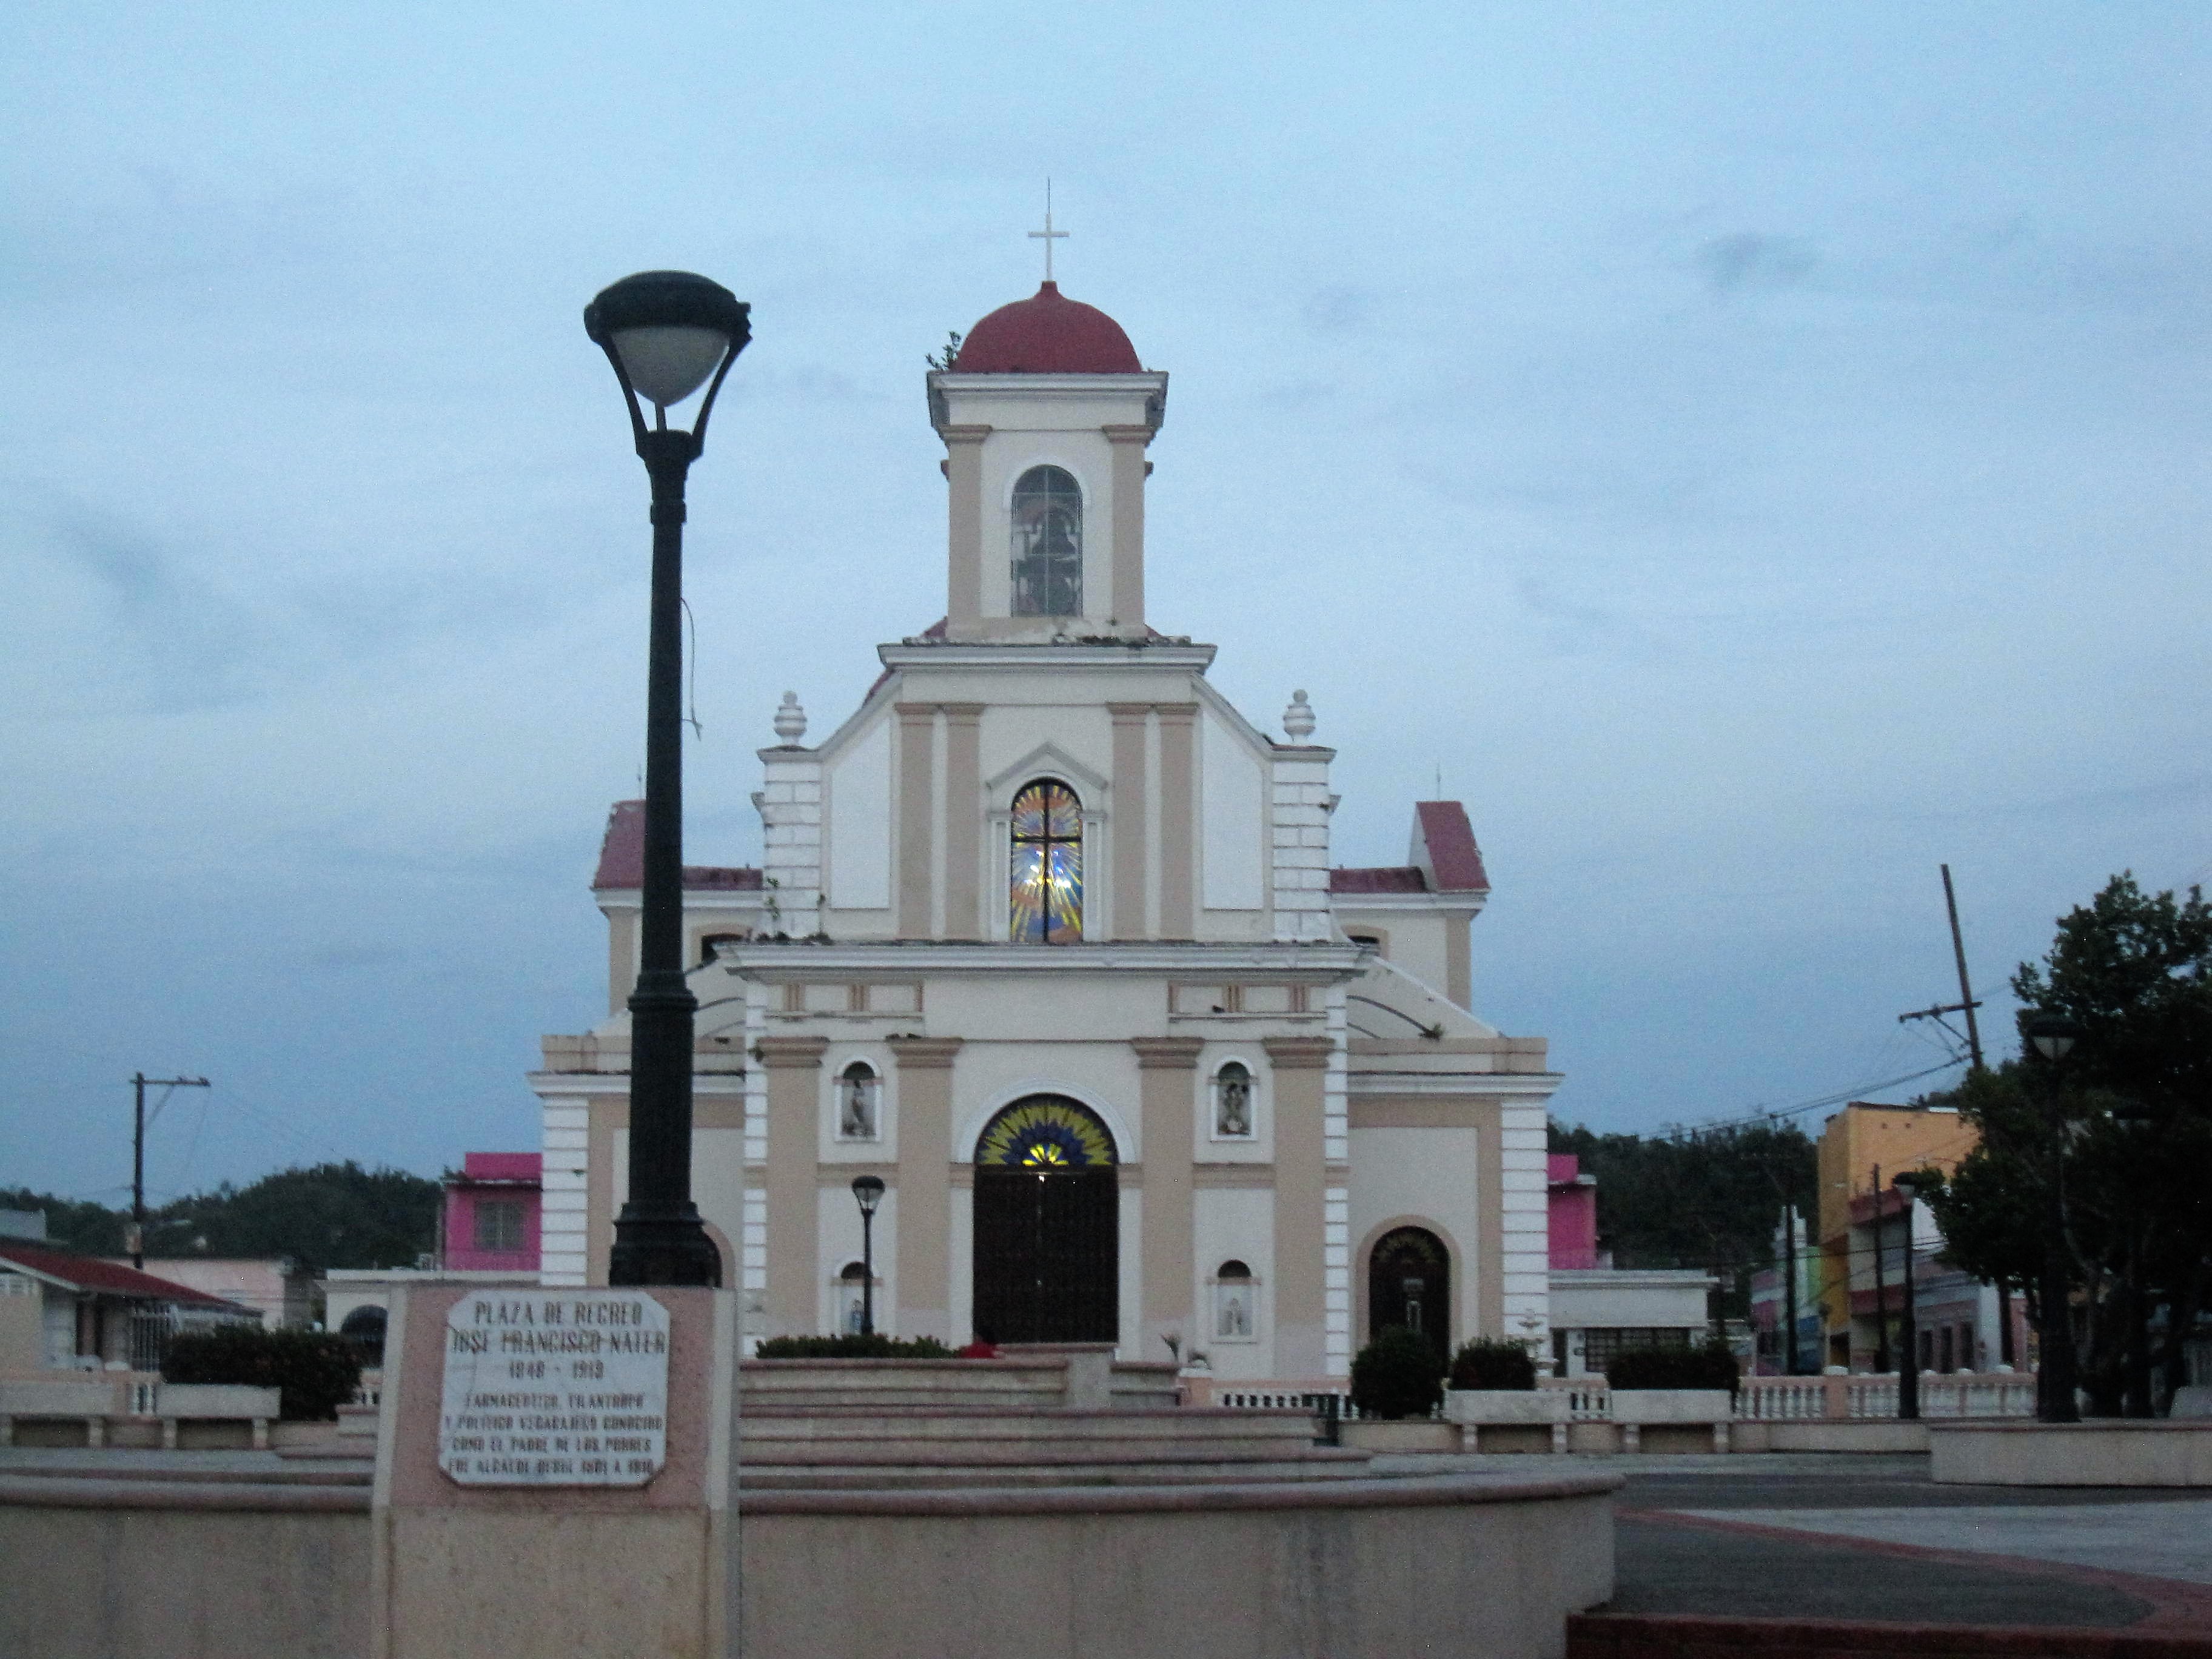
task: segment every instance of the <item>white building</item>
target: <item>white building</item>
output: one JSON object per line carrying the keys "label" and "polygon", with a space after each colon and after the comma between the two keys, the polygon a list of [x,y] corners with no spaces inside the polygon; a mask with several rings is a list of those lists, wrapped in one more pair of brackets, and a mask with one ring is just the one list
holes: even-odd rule
{"label": "white building", "polygon": [[[947,451],[946,617],[877,653],[884,672],[861,704],[812,747],[796,698],[787,696],[763,762],[763,868],[688,868],[685,925],[699,1004],[694,1190],[755,1336],[843,1328],[859,1291],[862,1231],[848,1182],[865,1172],[889,1187],[874,1228],[878,1328],[949,1340],[1112,1340],[1132,1358],[1202,1351],[1224,1378],[1337,1376],[1376,1328],[1408,1322],[1449,1346],[1478,1334],[1548,1340],[1545,1121],[1554,1089],[1543,1039],[1507,1037],[1473,1013],[1469,929],[1489,887],[1465,812],[1456,802],[1418,803],[1404,866],[1332,868],[1330,762],[1302,692],[1271,736],[1207,682],[1215,647],[1155,629],[1146,614],[1145,494],[1169,377],[1144,368],[1120,326],[1050,284],[978,323],[951,370],[927,376],[929,416]],[[623,802],[612,812],[594,890],[610,927],[609,1017],[588,1034],[544,1040],[544,1281],[602,1284],[627,1179],[628,995],[636,971],[642,808]]]}

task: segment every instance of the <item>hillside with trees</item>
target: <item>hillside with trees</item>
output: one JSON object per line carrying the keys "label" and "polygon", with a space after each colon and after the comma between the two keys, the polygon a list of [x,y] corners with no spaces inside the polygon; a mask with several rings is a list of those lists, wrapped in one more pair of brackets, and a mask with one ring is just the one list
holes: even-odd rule
{"label": "hillside with trees", "polygon": [[1816,1214],[1817,1156],[1814,1141],[1794,1122],[1755,1121],[1656,1136],[1598,1133],[1580,1126],[1551,1125],[1550,1150],[1578,1155],[1582,1172],[1596,1177],[1599,1242],[1619,1267],[1704,1268],[1722,1277],[1717,1314],[1731,1319],[1747,1316],[1751,1273],[1772,1263],[1774,1237],[1783,1205],[1792,1202],[1807,1218]]}
{"label": "hillside with trees", "polygon": [[[439,1182],[395,1169],[367,1170],[351,1160],[276,1171],[240,1188],[225,1182],[209,1192],[184,1197],[149,1212],[144,1248],[148,1256],[289,1257],[313,1270],[410,1267],[434,1248],[441,1190]],[[0,1188],[0,1207],[42,1211],[52,1242],[90,1254],[114,1256],[124,1252],[128,1211],[19,1188]]]}

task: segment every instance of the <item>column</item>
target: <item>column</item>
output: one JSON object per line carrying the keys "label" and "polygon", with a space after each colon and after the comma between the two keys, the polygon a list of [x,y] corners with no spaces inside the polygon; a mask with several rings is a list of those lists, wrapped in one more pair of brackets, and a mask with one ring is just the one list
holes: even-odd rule
{"label": "column", "polygon": [[893,1036],[889,1040],[897,1069],[896,1140],[898,1147],[896,1228],[899,1294],[890,1327],[902,1336],[929,1335],[952,1341],[949,1307],[952,1066],[961,1039]]}
{"label": "column", "polygon": [[1111,447],[1112,531],[1112,617],[1120,629],[1142,635],[1144,621],[1144,558],[1146,449],[1153,434],[1150,426],[1138,425],[1107,425],[1102,429]]}
{"label": "column", "polygon": [[1150,705],[1140,703],[1109,703],[1112,726],[1112,809],[1111,939],[1133,941],[1146,937],[1146,735]]}
{"label": "column", "polygon": [[1143,1223],[1141,1232],[1142,1339],[1136,1351],[1147,1359],[1162,1352],[1161,1336],[1176,1334],[1185,1352],[1201,1346],[1204,1334],[1194,1318],[1193,1175],[1197,1060],[1204,1044],[1196,1038],[1137,1038],[1130,1040],[1140,1069],[1140,1141],[1144,1174]]}
{"label": "column", "polygon": [[1194,746],[1196,707],[1187,704],[1162,706],[1158,708],[1160,750],[1160,901],[1159,934],[1165,939],[1189,939],[1196,936],[1194,905],[1195,863]]}
{"label": "column", "polygon": [[980,752],[980,725],[982,704],[944,704],[946,724],[946,768],[945,800],[945,938],[955,939],[981,939],[987,937],[981,910],[980,876],[983,853],[981,842],[984,815]]}
{"label": "column", "polygon": [[1331,1249],[1325,1238],[1326,1156],[1324,1126],[1326,1068],[1334,1044],[1324,1037],[1264,1038],[1272,1073],[1275,1155],[1275,1359],[1277,1375],[1287,1378],[1318,1377],[1326,1374],[1326,1270]]}
{"label": "column", "polygon": [[828,1041],[819,1036],[772,1036],[760,1038],[755,1051],[768,1077],[768,1142],[765,1170],[767,1277],[764,1301],[764,1334],[814,1334],[819,1323],[816,1171],[820,1104],[820,1062]]}
{"label": "column", "polygon": [[955,425],[939,428],[948,449],[945,471],[948,481],[948,569],[947,635],[953,639],[973,636],[981,617],[982,541],[981,449],[992,428],[987,425]]}
{"label": "column", "polygon": [[935,706],[928,704],[896,704],[898,756],[896,820],[897,838],[896,889],[894,897],[900,939],[927,939],[930,935],[933,898],[933,747]]}

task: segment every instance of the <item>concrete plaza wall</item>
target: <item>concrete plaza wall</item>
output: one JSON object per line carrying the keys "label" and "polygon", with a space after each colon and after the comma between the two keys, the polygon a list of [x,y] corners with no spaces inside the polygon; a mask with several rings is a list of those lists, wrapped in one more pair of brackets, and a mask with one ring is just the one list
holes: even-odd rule
{"label": "concrete plaza wall", "polygon": [[1564,1652],[1564,1615],[1606,1600],[1613,1590],[1612,1477],[1582,1475],[1510,1484],[1468,1476],[1260,1487],[911,1493],[763,1493],[745,1504],[742,1626],[750,1654],[807,1654],[811,1659],[876,1659],[890,1650],[912,1659],[972,1659],[981,1655],[1084,1656],[1084,1659],[1152,1659],[1166,1651],[1204,1652],[1211,1659],[1463,1659],[1463,1656],[1557,1656]]}
{"label": "concrete plaza wall", "polygon": [[237,1487],[18,1477],[0,1480],[0,1652],[13,1659],[358,1659],[366,1653],[369,1606],[369,1516],[363,1491],[298,1489],[275,1492]]}
{"label": "concrete plaza wall", "polygon": [[2076,1424],[1940,1424],[1930,1425],[1931,1479],[1937,1483],[2016,1486],[2212,1487],[2212,1420],[2102,1419]]}
{"label": "concrete plaza wall", "polygon": [[[1567,1613],[1601,1602],[1613,1592],[1612,1476],[1582,1474],[1515,1482],[1479,1475],[1235,1486],[910,1492],[769,1492],[749,1497],[740,1531],[744,1652],[824,1659],[1145,1659],[1180,1648],[1229,1659],[1558,1658]],[[0,1607],[0,1651],[12,1659],[364,1659],[372,1650],[370,1514],[364,1490],[0,1477],[0,1559],[8,1567]],[[496,1554],[507,1573],[574,1614],[559,1650],[577,1659],[691,1650],[683,1629],[706,1571],[680,1513],[639,1513],[611,1529],[606,1516],[479,1515],[476,1536],[421,1528],[409,1542],[416,1611],[438,1617],[418,1638],[447,1655],[509,1651],[507,1633],[471,1623],[470,1565]]]}

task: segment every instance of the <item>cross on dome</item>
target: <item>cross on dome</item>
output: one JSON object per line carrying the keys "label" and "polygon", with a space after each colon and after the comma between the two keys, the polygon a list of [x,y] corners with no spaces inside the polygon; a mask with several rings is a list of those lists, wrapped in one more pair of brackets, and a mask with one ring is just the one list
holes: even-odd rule
{"label": "cross on dome", "polygon": [[1044,228],[1040,231],[1031,231],[1026,234],[1031,240],[1043,240],[1045,258],[1044,282],[1048,284],[1054,282],[1052,241],[1068,238],[1069,233],[1053,228],[1051,201],[1051,182],[1048,177],[1046,182],[1046,207]]}

